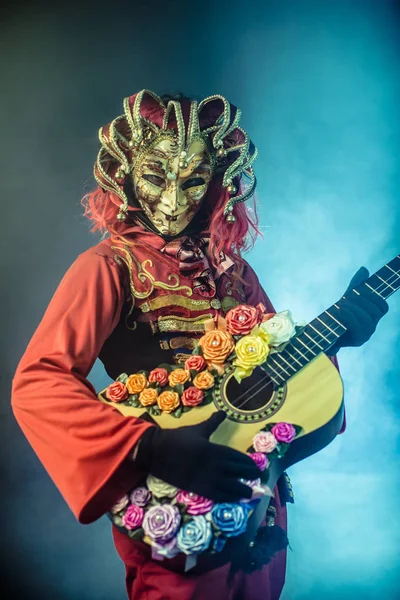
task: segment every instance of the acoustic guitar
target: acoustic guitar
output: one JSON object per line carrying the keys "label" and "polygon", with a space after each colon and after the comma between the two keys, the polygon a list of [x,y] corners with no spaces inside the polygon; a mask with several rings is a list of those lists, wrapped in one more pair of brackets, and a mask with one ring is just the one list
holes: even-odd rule
{"label": "acoustic guitar", "polygon": [[[215,411],[224,410],[228,416],[212,436],[211,441],[245,452],[251,447],[253,437],[269,422],[288,422],[300,426],[302,431],[291,444],[283,457],[272,460],[261,481],[272,490],[281,475],[289,467],[326,447],[339,433],[344,419],[343,384],[339,373],[325,352],[347,331],[340,317],[340,306],[335,303],[309,323],[300,334],[292,338],[282,351],[271,353],[265,363],[239,384],[233,375],[234,366],[228,365],[220,382],[214,389],[212,402],[204,406],[198,406],[177,418],[165,413],[150,418],[162,428],[173,428],[196,424],[207,419]],[[253,540],[263,520],[270,501],[270,497],[266,496],[260,500],[249,521],[246,533],[230,539],[221,553],[210,555],[200,555],[192,572],[201,572],[234,560],[243,550],[244,545],[249,545]],[[362,287],[386,299],[400,287],[400,254],[349,293],[359,295]],[[122,405],[107,401],[104,388],[98,395],[100,400],[111,405],[127,416],[150,419],[146,409]]]}

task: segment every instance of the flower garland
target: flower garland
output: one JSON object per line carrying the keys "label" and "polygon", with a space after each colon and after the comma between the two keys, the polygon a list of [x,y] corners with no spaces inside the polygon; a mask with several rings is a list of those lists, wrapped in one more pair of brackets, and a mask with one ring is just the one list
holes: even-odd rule
{"label": "flower garland", "polygon": [[[303,324],[294,324],[289,310],[278,313],[266,313],[263,304],[256,306],[240,305],[233,308],[227,313],[225,319],[219,317],[216,325],[213,321],[206,324],[207,331],[200,339],[192,354],[185,362],[183,367],[163,364],[149,372],[141,371],[130,375],[123,373],[106,390],[105,396],[109,401],[145,409],[154,416],[166,413],[179,418],[182,413],[213,401],[213,389],[218,383],[228,364],[235,366],[234,375],[238,382],[251,375],[255,368],[264,364],[270,353],[281,351],[291,338],[302,331]],[[301,427],[285,422],[268,424],[254,436],[248,454],[260,468],[260,477],[253,481],[244,481],[252,490],[252,498],[233,503],[218,503],[194,493],[179,489],[151,475],[137,487],[121,498],[110,510],[113,523],[134,539],[143,541],[152,547],[153,557],[158,559],[171,558],[181,553],[194,557],[203,552],[220,552],[230,537],[238,536],[246,531],[248,520],[262,496],[272,494],[271,490],[261,483],[261,475],[268,467],[271,460],[282,457],[291,443],[301,431]]]}
{"label": "flower garland", "polygon": [[199,340],[192,354],[185,362],[183,367],[163,364],[149,372],[141,371],[130,375],[123,373],[111,384],[107,387],[105,394],[107,400],[138,408],[143,407],[153,416],[167,413],[177,417],[197,406],[211,403],[213,396],[213,389],[224,373],[227,363],[235,366],[234,375],[238,382],[251,375],[255,368],[264,364],[270,353],[281,351],[291,338],[302,330],[304,324],[294,324],[290,311],[286,310],[279,313],[266,313],[263,304],[257,306],[239,305],[227,312],[225,320],[219,316],[216,328],[214,320],[205,325],[210,328]]}
{"label": "flower garland", "polygon": [[252,498],[233,503],[215,503],[211,500],[194,493],[179,489],[151,475],[140,485],[121,498],[110,510],[113,523],[133,539],[142,541],[152,546],[152,554],[154,559],[172,558],[181,553],[194,556],[206,551],[215,553],[221,551],[230,537],[238,536],[246,531],[248,520],[262,496],[272,494],[271,490],[261,483],[261,473],[267,469],[271,460],[284,455],[290,444],[302,429],[284,421],[273,424],[269,424],[253,437],[253,443],[248,453],[260,470],[260,477],[252,481],[242,481],[252,489]]}

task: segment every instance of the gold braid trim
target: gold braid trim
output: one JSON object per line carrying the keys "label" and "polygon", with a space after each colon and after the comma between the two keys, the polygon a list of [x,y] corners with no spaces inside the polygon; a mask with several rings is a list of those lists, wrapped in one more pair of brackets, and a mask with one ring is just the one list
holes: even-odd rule
{"label": "gold braid trim", "polygon": [[[180,286],[180,277],[176,274],[170,274],[167,280],[174,283],[169,284],[162,282],[156,281],[154,277],[147,269],[153,268],[153,260],[147,259],[141,263],[132,255],[126,247],[123,248],[115,246],[111,246],[112,250],[124,252],[125,257],[122,257],[117,254],[114,258],[119,265],[123,261],[128,268],[130,288],[133,297],[140,299],[144,299],[151,295],[151,294],[155,288],[178,291],[179,290],[185,291],[188,296],[192,295],[192,289],[188,286]],[[135,287],[132,274],[134,266],[134,262],[136,267],[138,280],[149,287],[141,292]]]}
{"label": "gold braid trim", "polygon": [[210,301],[204,300],[193,300],[177,294],[166,294],[144,302],[139,307],[143,313],[147,313],[151,311],[170,306],[177,306],[186,308],[193,311],[200,311],[210,309],[211,305]]}
{"label": "gold braid trim", "polygon": [[159,331],[164,333],[169,332],[181,331],[186,332],[204,332],[204,322],[209,319],[211,319],[215,316],[212,314],[206,314],[193,318],[189,318],[173,316],[169,316],[159,317],[157,323],[157,327]]}

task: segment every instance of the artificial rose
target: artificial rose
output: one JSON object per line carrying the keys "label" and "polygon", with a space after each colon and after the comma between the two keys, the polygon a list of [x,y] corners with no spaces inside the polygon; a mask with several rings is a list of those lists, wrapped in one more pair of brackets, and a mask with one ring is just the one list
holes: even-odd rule
{"label": "artificial rose", "polygon": [[122,521],[125,528],[129,530],[135,529],[141,526],[143,521],[144,516],[144,512],[143,508],[138,506],[134,504],[129,506],[122,517]]}
{"label": "artificial rose", "polygon": [[129,376],[126,382],[126,385],[130,394],[138,394],[143,391],[143,389],[148,386],[148,382],[144,374],[140,373],[138,374],[134,374]]}
{"label": "artificial rose", "polygon": [[173,370],[169,375],[169,384],[172,388],[176,385],[178,385],[186,383],[190,378],[190,373],[184,369],[180,368]]}
{"label": "artificial rose", "polygon": [[147,505],[151,498],[151,494],[150,490],[143,486],[141,486],[132,491],[130,495],[130,499],[131,503],[141,507],[143,507]]}
{"label": "artificial rose", "polygon": [[269,335],[269,344],[273,346],[278,346],[288,341],[296,333],[295,324],[292,319],[291,313],[288,309],[279,313],[277,313],[271,318],[260,324],[260,333]]}
{"label": "artificial rose", "polygon": [[207,365],[207,364],[205,360],[202,356],[198,355],[192,355],[185,361],[184,366],[185,370],[189,371],[192,370],[199,372],[205,369]]}
{"label": "artificial rose", "polygon": [[271,453],[276,447],[278,442],[272,433],[264,431],[260,431],[260,432],[256,434],[253,438],[253,446],[256,452]]}
{"label": "artificial rose", "polygon": [[111,507],[110,512],[114,514],[118,513],[119,512],[125,508],[128,504],[129,503],[129,499],[127,495],[125,495],[121,498]]}
{"label": "artificial rose", "polygon": [[264,471],[268,465],[269,462],[266,456],[261,452],[256,452],[254,453],[250,453],[249,456],[256,464],[258,468],[262,471]]}
{"label": "artificial rose", "polygon": [[212,536],[212,531],[210,521],[209,523],[204,516],[200,515],[195,517],[183,525],[179,531],[177,537],[177,545],[180,550],[187,555],[194,554],[198,554],[206,550],[209,546]]}
{"label": "artificial rose", "polygon": [[204,359],[212,363],[219,364],[223,364],[234,349],[234,341],[232,335],[227,331],[216,329],[209,331],[202,336],[199,341],[199,346],[202,348]]}
{"label": "artificial rose", "polygon": [[148,475],[146,482],[147,487],[153,495],[157,498],[162,498],[167,497],[171,498],[177,495],[178,489],[174,486],[165,482],[162,480],[152,475]]}
{"label": "artificial rose", "polygon": [[198,373],[194,379],[193,382],[194,386],[201,390],[205,390],[209,389],[213,387],[215,382],[214,377],[209,371],[203,371],[199,373]]}
{"label": "artificial rose", "polygon": [[167,370],[163,368],[156,368],[150,372],[148,380],[149,380],[149,383],[156,383],[160,385],[160,387],[165,387],[168,383],[168,375],[169,375]]}
{"label": "artificial rose", "polygon": [[139,395],[139,401],[142,406],[149,406],[153,405],[157,403],[158,393],[156,389],[154,388],[148,387],[143,390]]}
{"label": "artificial rose", "polygon": [[114,382],[107,387],[106,394],[106,398],[113,402],[120,402],[125,400],[128,398],[129,394],[128,390],[125,384],[121,382]]}
{"label": "artificial rose", "polygon": [[251,509],[248,504],[234,503],[220,503],[215,505],[210,514],[211,521],[215,526],[218,529],[227,537],[237,536],[241,534],[246,530],[248,518]]}
{"label": "artificial rose", "polygon": [[251,370],[265,362],[269,352],[269,346],[262,338],[256,335],[247,335],[239,340],[236,345],[235,352],[236,350],[236,358],[233,364],[246,370],[250,369]]}
{"label": "artificial rose", "polygon": [[239,305],[229,310],[226,316],[227,330],[234,335],[248,335],[256,325],[261,322],[262,314],[260,308],[247,305]]}
{"label": "artificial rose", "polygon": [[171,391],[165,391],[160,394],[157,399],[157,403],[159,407],[163,412],[170,413],[174,411],[180,404],[180,401],[178,393]]}
{"label": "artificial rose", "polygon": [[193,515],[198,515],[207,513],[214,507],[214,502],[204,497],[192,492],[188,492],[183,490],[178,493],[176,497],[176,501],[181,504],[186,504],[186,513]]}
{"label": "artificial rose", "polygon": [[169,504],[152,506],[146,513],[143,522],[143,530],[148,537],[160,544],[166,543],[172,540],[180,526],[181,516],[177,507]]}
{"label": "artificial rose", "polygon": [[192,386],[183,391],[181,399],[183,406],[190,406],[190,407],[199,405],[203,401],[204,397],[204,392],[200,389],[196,387]]}
{"label": "artificial rose", "polygon": [[279,422],[272,427],[271,431],[274,436],[278,442],[286,443],[290,443],[294,439],[296,435],[296,429],[292,424],[284,422]]}

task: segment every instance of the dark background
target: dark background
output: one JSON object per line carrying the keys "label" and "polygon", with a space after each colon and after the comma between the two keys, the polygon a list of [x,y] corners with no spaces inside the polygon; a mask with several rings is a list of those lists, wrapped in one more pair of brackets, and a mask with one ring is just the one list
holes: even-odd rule
{"label": "dark background", "polygon": [[[109,524],[105,518],[88,527],[77,523],[15,423],[10,408],[10,384],[15,368],[61,277],[78,254],[96,242],[82,216],[80,197],[93,186],[92,170],[97,151],[97,129],[122,112],[122,98],[146,87],[159,93],[180,91],[200,97],[220,92],[243,110],[243,124],[261,151],[255,167],[259,182],[258,194],[263,238],[249,257],[278,310],[290,308],[297,319],[311,319],[338,298],[361,263],[375,270],[399,252],[399,108],[400,90],[399,11],[395,1],[368,1],[160,2],[148,2],[76,4],[13,3],[3,9],[0,34],[1,66],[0,156],[1,214],[1,370],[2,580],[7,589],[2,598],[114,600],[125,598],[123,567],[113,549]],[[394,600],[400,597],[399,572],[400,529],[399,512],[399,297],[390,300],[391,310],[372,341],[360,350],[343,350],[339,356],[346,387],[348,431],[326,450],[291,470],[297,503],[290,510],[290,541],[288,576],[282,600],[373,598],[379,596]],[[107,378],[97,363],[90,377],[99,389]]]}

